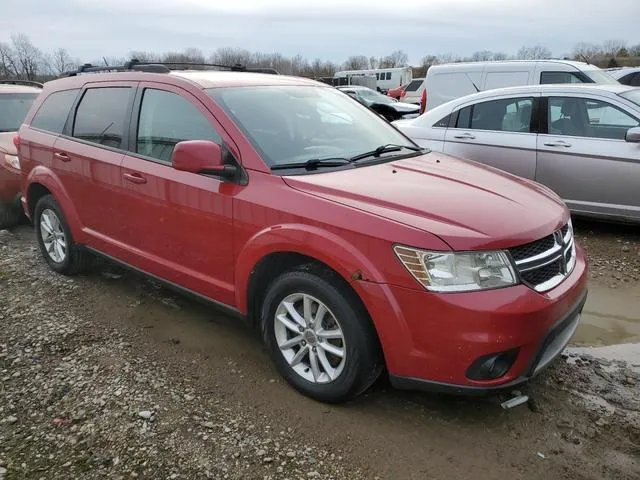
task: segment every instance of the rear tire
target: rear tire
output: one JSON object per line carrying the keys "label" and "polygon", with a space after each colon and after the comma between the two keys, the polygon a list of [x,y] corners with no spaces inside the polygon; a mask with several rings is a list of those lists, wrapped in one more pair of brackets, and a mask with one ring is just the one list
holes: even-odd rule
{"label": "rear tire", "polygon": [[23,218],[23,213],[17,208],[13,204],[8,204],[0,203],[0,229],[3,229],[15,226],[21,222]]}
{"label": "rear tire", "polygon": [[275,279],[268,288],[261,312],[261,320],[263,339],[279,373],[298,391],[314,399],[329,403],[344,402],[362,393],[377,379],[383,368],[383,358],[375,330],[361,302],[344,281],[328,270],[312,267],[286,273]]}
{"label": "rear tire", "polygon": [[74,243],[71,233],[61,208],[51,195],[46,195],[39,199],[34,210],[34,224],[37,238],[41,253],[52,270],[64,275],[73,275],[85,269],[90,257],[88,253],[79,246]]}

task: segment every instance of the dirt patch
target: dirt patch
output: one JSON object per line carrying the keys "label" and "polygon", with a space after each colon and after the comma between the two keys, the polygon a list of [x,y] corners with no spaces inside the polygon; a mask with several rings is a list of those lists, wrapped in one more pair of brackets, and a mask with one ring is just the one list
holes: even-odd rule
{"label": "dirt patch", "polygon": [[504,412],[496,398],[466,399],[392,390],[383,379],[363,397],[345,406],[327,406],[302,397],[280,380],[255,335],[240,322],[110,266],[101,263],[85,275],[70,279],[51,274],[37,254],[30,230],[23,228],[0,237],[0,320],[4,332],[0,344],[0,468],[7,469],[7,478],[213,478],[458,479],[637,479],[640,474],[637,394],[639,377],[624,364],[614,365],[582,355],[568,363],[559,361],[525,389],[534,400],[531,405]]}

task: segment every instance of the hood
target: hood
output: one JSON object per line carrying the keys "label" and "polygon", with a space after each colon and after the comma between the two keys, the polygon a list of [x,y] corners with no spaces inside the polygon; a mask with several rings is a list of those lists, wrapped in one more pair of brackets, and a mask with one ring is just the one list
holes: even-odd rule
{"label": "hood", "polygon": [[[398,222],[438,236],[454,250],[473,250],[511,247],[540,239],[564,225],[569,217],[568,209],[560,199],[547,188],[487,166],[438,153],[432,152],[422,156],[375,165],[318,174],[283,177],[290,187]],[[429,245],[413,245],[417,247],[429,248]]]}
{"label": "hood", "polygon": [[13,139],[17,132],[0,132],[0,153],[5,153],[13,156],[17,155],[17,150],[13,142]]}

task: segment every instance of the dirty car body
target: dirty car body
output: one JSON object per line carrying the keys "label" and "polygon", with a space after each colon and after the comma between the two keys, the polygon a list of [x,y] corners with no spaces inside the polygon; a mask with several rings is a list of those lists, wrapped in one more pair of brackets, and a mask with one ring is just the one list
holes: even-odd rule
{"label": "dirty car body", "polygon": [[[574,242],[569,212],[559,197],[540,185],[482,165],[423,150],[373,112],[327,85],[299,78],[242,73],[189,71],[166,74],[135,72],[86,75],[50,82],[19,132],[24,211],[33,219],[45,259],[54,270],[69,274],[78,270],[88,249],[209,300],[257,325],[279,372],[300,392],[326,402],[345,401],[366,389],[385,367],[396,386],[475,394],[511,387],[532,377],[558,355],[575,330],[586,294],[586,262],[582,249]],[[57,122],[42,122],[38,114],[54,96],[67,105]]]}

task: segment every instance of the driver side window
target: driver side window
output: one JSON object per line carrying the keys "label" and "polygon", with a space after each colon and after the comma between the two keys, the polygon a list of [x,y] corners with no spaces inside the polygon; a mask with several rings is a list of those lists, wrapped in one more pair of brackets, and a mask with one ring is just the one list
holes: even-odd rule
{"label": "driver side window", "polygon": [[140,111],[137,133],[136,152],[147,157],[151,157],[164,163],[170,164],[173,151],[176,144],[181,141],[190,140],[209,140],[221,144],[222,140],[211,124],[192,102],[175,93],[151,88],[144,90]]}

